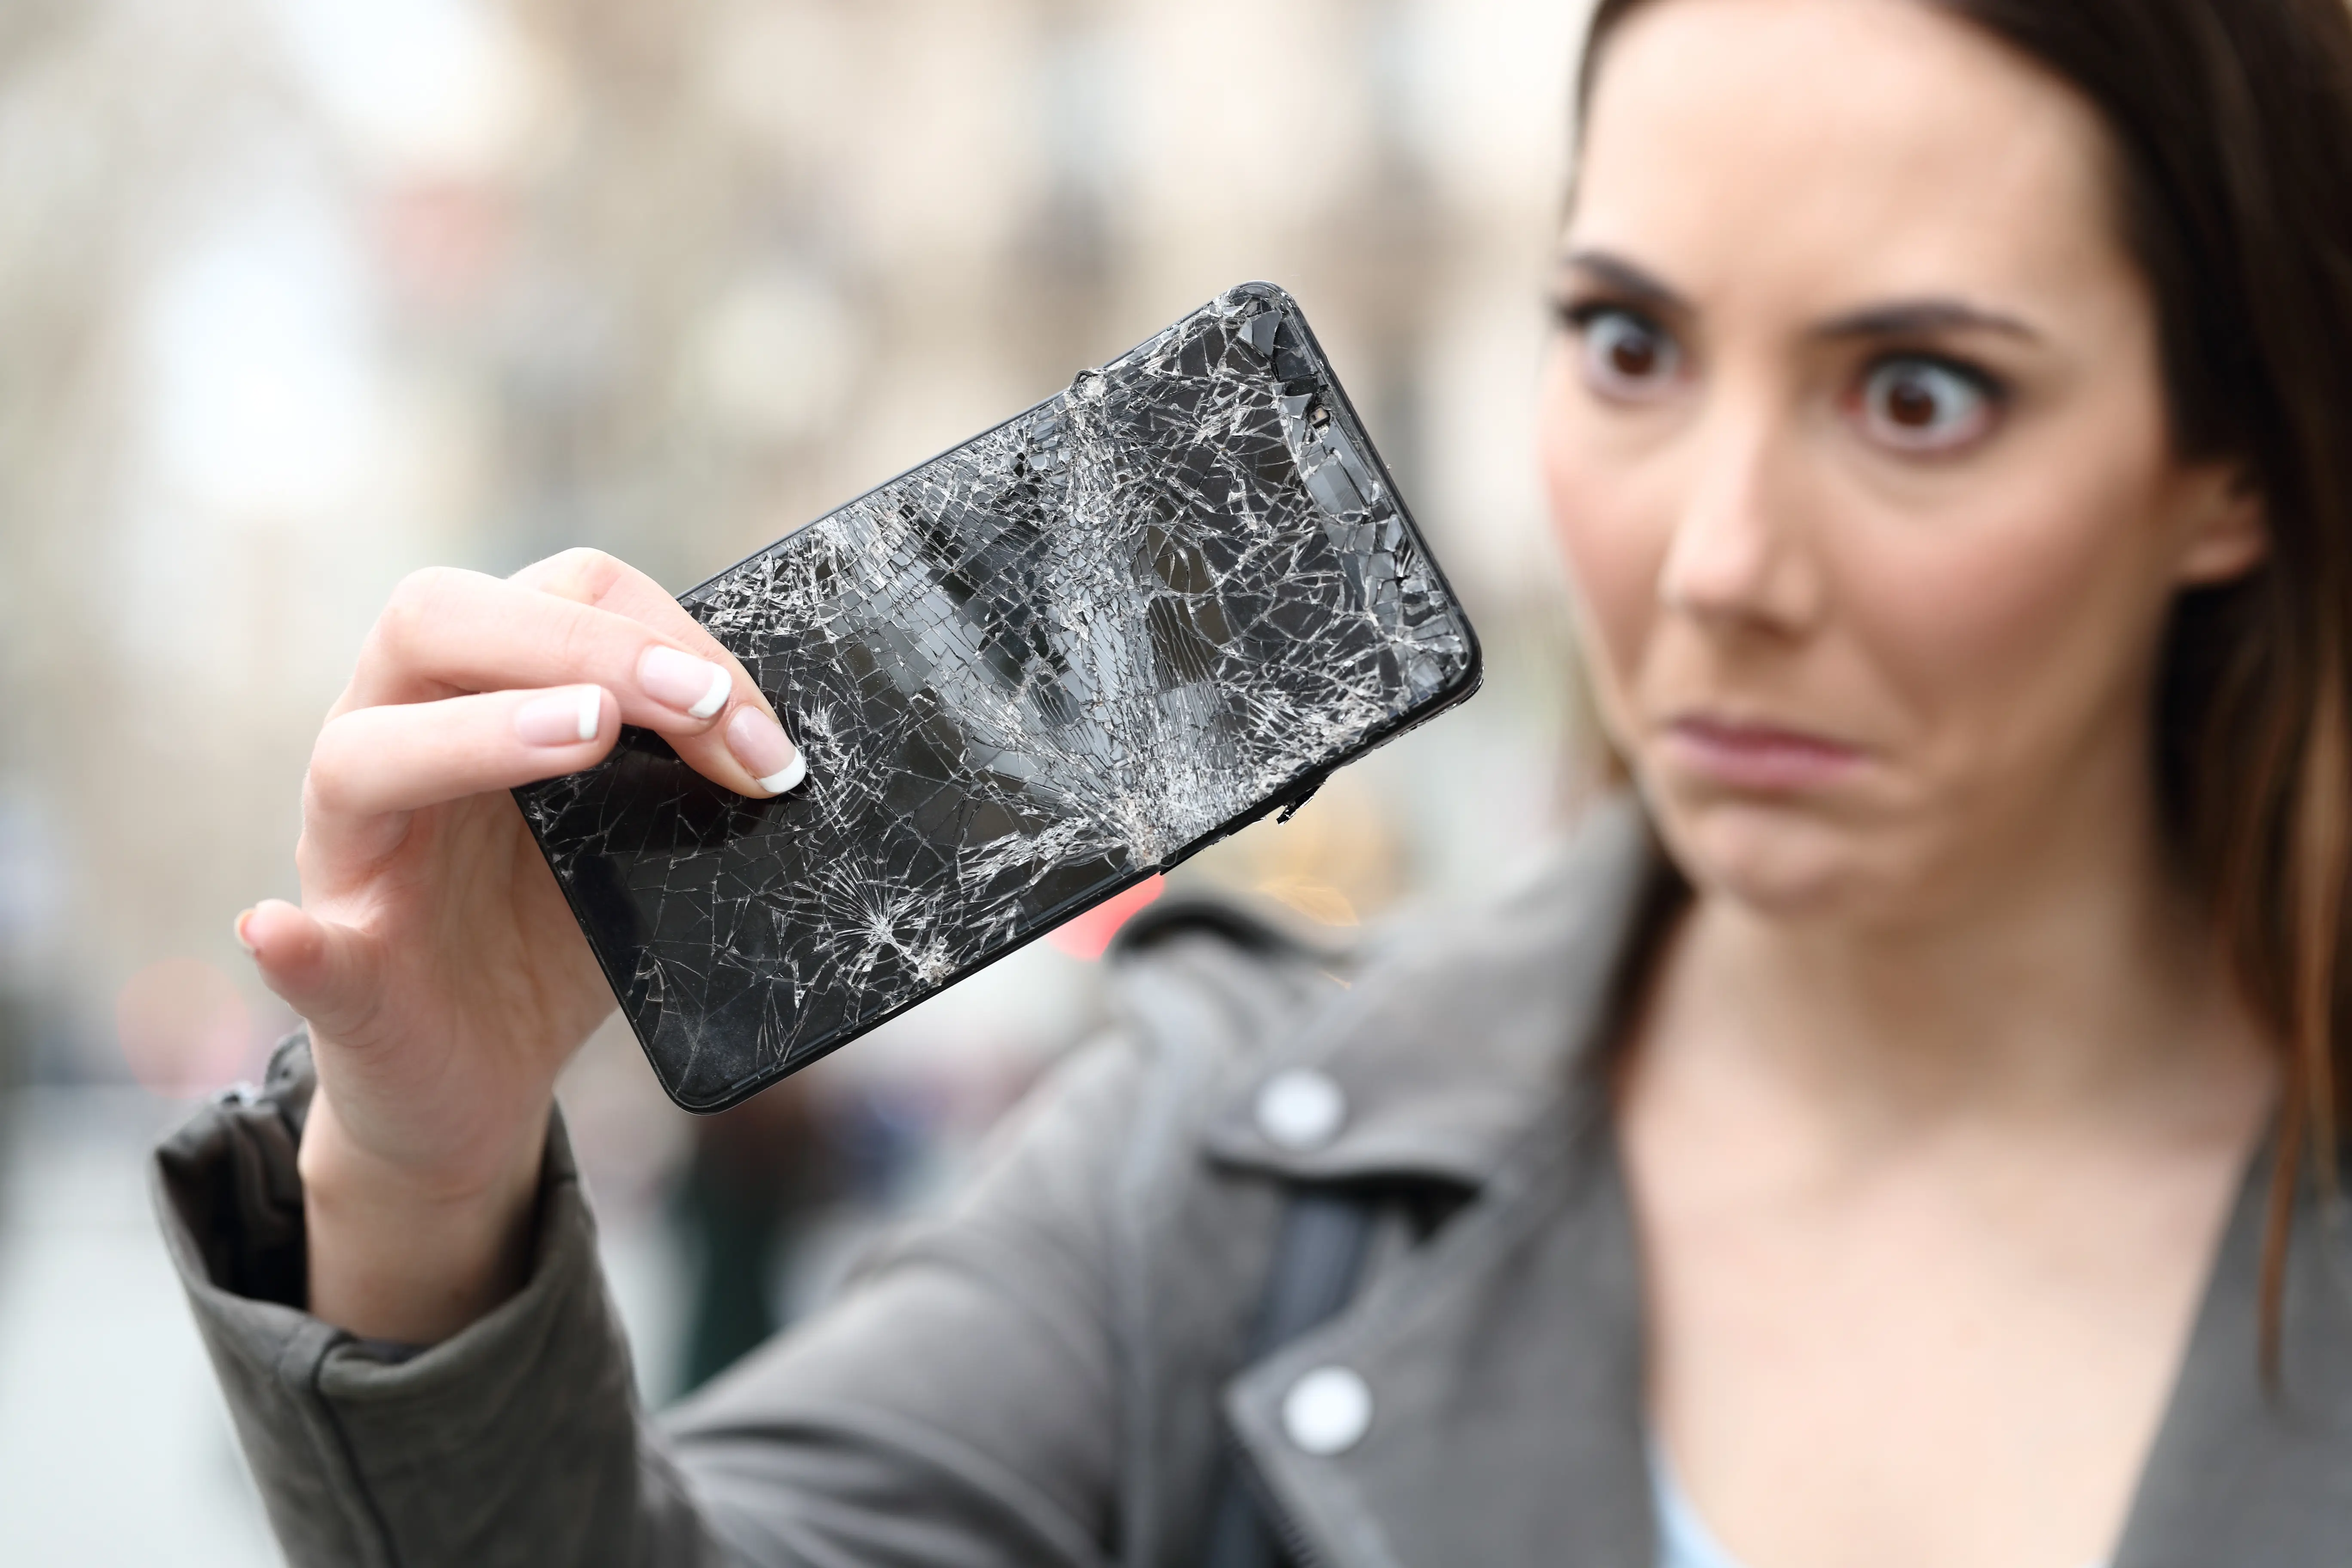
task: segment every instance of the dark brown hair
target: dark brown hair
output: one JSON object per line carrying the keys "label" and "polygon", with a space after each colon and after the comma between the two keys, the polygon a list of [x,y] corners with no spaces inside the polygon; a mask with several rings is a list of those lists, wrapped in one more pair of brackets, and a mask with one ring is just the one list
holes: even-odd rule
{"label": "dark brown hair", "polygon": [[[2183,458],[2233,460],[2263,501],[2272,545],[2267,563],[2238,583],[2184,594],[2169,629],[2158,696],[2158,779],[2173,846],[2210,910],[2243,993],[2286,1055],[2262,1277],[2264,1366],[2275,1371],[2287,1248],[2298,1192],[2308,1174],[2332,1195],[2352,1042],[2352,964],[2347,964],[2344,903],[2352,855],[2352,12],[2345,0],[1920,0],[1978,27],[2068,85],[2095,108],[2113,142],[2123,238],[2154,292],[2172,441]],[[1588,103],[1602,44],[1644,0],[1599,0],[1587,35],[1579,103]]]}

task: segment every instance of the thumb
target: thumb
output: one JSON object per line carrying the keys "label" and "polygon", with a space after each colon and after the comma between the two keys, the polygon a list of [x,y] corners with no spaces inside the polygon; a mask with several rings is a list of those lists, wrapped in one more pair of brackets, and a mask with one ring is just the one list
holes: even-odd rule
{"label": "thumb", "polygon": [[357,930],[317,919],[288,901],[268,899],[240,915],[236,923],[236,938],[253,957],[262,980],[318,1033],[345,1040],[359,1030],[376,1011],[380,996],[374,956],[366,939]]}

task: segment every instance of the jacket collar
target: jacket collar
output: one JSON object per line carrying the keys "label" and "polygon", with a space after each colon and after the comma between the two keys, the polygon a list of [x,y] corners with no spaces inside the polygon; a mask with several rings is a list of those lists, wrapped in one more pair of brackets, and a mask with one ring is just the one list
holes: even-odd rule
{"label": "jacket collar", "polygon": [[[1312,1151],[1281,1148],[1262,1127],[1254,1091],[1240,1096],[1212,1126],[1210,1150],[1225,1163],[1307,1182],[1404,1176],[1475,1187],[1479,1199],[1442,1228],[1411,1266],[1384,1271],[1339,1318],[1245,1370],[1228,1388],[1225,1409],[1235,1434],[1318,1560],[1359,1568],[1431,1563],[1572,1563],[1580,1568],[1653,1568],[1656,1552],[1643,1434],[1642,1289],[1632,1215],[1606,1106],[1592,1075],[1575,1070],[1607,1026],[1612,991],[1658,852],[1638,805],[1622,800],[1595,809],[1570,844],[1518,893],[1438,934],[1412,936],[1370,956],[1355,984],[1264,1072],[1311,1069],[1339,1088],[1347,1110],[1341,1131]],[[1362,1443],[1335,1458],[1305,1454],[1286,1436],[1283,1401],[1304,1375],[1327,1366],[1350,1369],[1373,1390],[1374,1419]]]}
{"label": "jacket collar", "polygon": [[[1655,1568],[1656,1542],[1643,1429],[1644,1344],[1639,1255],[1613,1139],[1605,1115],[1556,1098],[1489,1175],[1478,1201],[1441,1229],[1412,1266],[1385,1271],[1341,1317],[1252,1366],[1228,1387],[1224,1407],[1234,1432],[1288,1518],[1314,1545],[1307,1559],[1340,1568],[1399,1568],[1423,1563],[1570,1564],[1577,1568]],[[1347,1368],[1371,1392],[1371,1418],[1360,1441],[1333,1458],[1305,1453],[1288,1436],[1285,1401],[1311,1371]]]}
{"label": "jacket collar", "polygon": [[2273,1157],[2267,1146],[2251,1164],[2209,1277],[2197,1319],[2114,1562],[2114,1568],[2189,1568],[2225,1562],[2291,1568],[2342,1563],[2352,1538],[2352,1244],[2344,1202],[2307,1197],[2297,1206],[2283,1306],[2278,1387],[2267,1390],[2259,1371],[2261,1307],[2258,1283]]}
{"label": "jacket collar", "polygon": [[[1227,1416],[1273,1491],[1324,1559],[1348,1568],[1396,1568],[1423,1562],[1562,1563],[1583,1568],[1654,1568],[1656,1552],[1643,1420],[1643,1308],[1638,1241],[1607,1105],[1572,1062],[1597,1043],[1611,988],[1656,849],[1636,805],[1601,808],[1539,884],[1449,933],[1367,963],[1362,981],[1303,1036],[1288,1060],[1328,1075],[1348,1099],[1346,1127],[1320,1149],[1298,1152],[1268,1141],[1246,1096],[1213,1125],[1210,1146],[1223,1162],[1305,1180],[1418,1174],[1478,1187],[1480,1195],[1406,1266],[1384,1271],[1339,1318],[1245,1370],[1227,1389]],[[2271,1152],[2249,1164],[2111,1568],[2199,1568],[2220,1562],[2298,1568],[2340,1563],[2352,1535],[2352,1212],[2309,1198],[2298,1205],[2285,1292],[2281,1388],[2266,1392],[2259,1369],[2259,1271]],[[1372,1392],[1374,1415],[1362,1442],[1336,1458],[1305,1455],[1285,1436],[1282,1400],[1309,1370],[1352,1369]]]}
{"label": "jacket collar", "polygon": [[[1419,1563],[1562,1563],[1582,1568],[1654,1568],[1657,1548],[1645,1437],[1643,1301],[1639,1248],[1614,1136],[1601,1109],[1563,1107],[1560,1125],[1538,1117],[1473,1205],[1430,1242],[1425,1258],[1385,1274],[1340,1318],[1244,1371],[1227,1390],[1227,1416],[1273,1492],[1335,1568],[1398,1568]],[[2336,1568],[2352,1540],[2352,1216],[2311,1199],[2298,1206],[2284,1304],[2280,1387],[2266,1391],[2259,1369],[2259,1271],[2271,1159],[2268,1149],[2251,1163],[2214,1263],[2111,1568]],[[1334,1458],[1304,1454],[1286,1436],[1282,1402],[1307,1372],[1328,1366],[1355,1371],[1372,1393],[1373,1418],[1361,1442]]]}
{"label": "jacket collar", "polygon": [[[1659,859],[1639,805],[1622,798],[1595,807],[1568,847],[1514,894],[1444,927],[1416,923],[1368,954],[1351,988],[1314,1017],[1293,1047],[1280,1050],[1209,1126],[1208,1151],[1223,1163],[1307,1182],[1399,1176],[1433,1178],[1474,1187],[1487,1182],[1538,1118],[1586,1093],[1571,1065],[1595,1044],[1641,895]],[[1258,1110],[1258,1091],[1276,1072],[1307,1068],[1337,1086],[1344,1110],[1338,1132],[1312,1148],[1284,1147],[1268,1137]]]}

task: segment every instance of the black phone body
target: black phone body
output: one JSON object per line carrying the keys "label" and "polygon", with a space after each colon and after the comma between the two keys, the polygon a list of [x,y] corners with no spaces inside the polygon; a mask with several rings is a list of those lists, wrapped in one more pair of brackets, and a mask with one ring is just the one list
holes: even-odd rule
{"label": "black phone body", "polygon": [[774,800],[747,801],[698,776],[653,732],[631,729],[598,767],[515,793],[665,1090],[689,1110],[722,1110],[1088,909],[1276,809],[1302,801],[1336,768],[1472,694],[1482,677],[1478,642],[1294,301],[1278,287],[1247,283],[1024,413],[797,531],[681,596],[688,610],[744,663],[808,758],[806,782]]}

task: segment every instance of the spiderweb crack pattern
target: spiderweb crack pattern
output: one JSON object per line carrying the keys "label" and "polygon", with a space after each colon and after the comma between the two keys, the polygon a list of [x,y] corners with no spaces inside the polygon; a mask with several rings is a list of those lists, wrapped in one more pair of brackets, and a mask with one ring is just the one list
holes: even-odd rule
{"label": "spiderweb crack pattern", "polygon": [[1333,764],[1468,694],[1477,677],[1476,644],[1286,293],[1244,284],[1039,406],[821,519],[690,593],[682,603],[746,665],[808,757],[807,782],[776,801],[748,802],[699,778],[652,733],[630,729],[601,766],[516,794],[667,1089],[695,1110],[730,1104],[1318,780]]}

